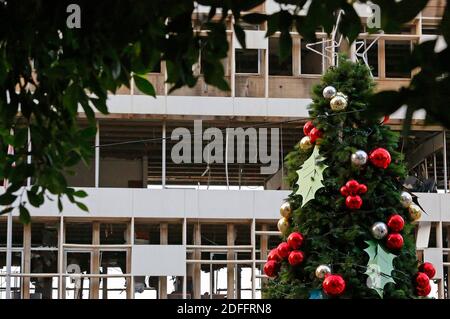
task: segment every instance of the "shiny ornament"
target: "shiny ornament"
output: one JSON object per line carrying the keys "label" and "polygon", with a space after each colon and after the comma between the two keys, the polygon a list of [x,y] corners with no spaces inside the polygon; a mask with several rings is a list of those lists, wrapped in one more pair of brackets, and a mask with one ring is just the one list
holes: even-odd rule
{"label": "shiny ornament", "polygon": [[340,189],[340,193],[344,196],[347,197],[349,194],[349,192],[346,186],[342,186]]}
{"label": "shiny ornament", "polygon": [[290,234],[287,239],[287,242],[289,246],[292,250],[296,250],[300,248],[303,242],[303,238],[304,239],[302,234],[298,232],[294,232]]}
{"label": "shiny ornament", "polygon": [[343,294],[346,286],[345,281],[340,275],[328,275],[324,280],[322,284],[323,289],[326,294],[330,296],[335,297],[339,296]]}
{"label": "shiny ornament", "polygon": [[360,184],[358,190],[358,194],[364,194],[366,193],[368,189],[366,185],[364,184]]}
{"label": "shiny ornament", "polygon": [[272,278],[277,276],[278,274],[280,264],[272,260],[270,261],[266,262],[264,266],[264,272],[267,276]]}
{"label": "shiny ornament", "polygon": [[267,259],[269,261],[281,262],[282,258],[278,255],[278,252],[276,248],[274,249],[272,249],[269,253]]}
{"label": "shiny ornament", "polygon": [[422,211],[419,206],[415,204],[411,204],[408,208],[409,213],[412,220],[416,221],[420,219],[421,217]]}
{"label": "shiny ornament", "polygon": [[360,184],[355,180],[349,180],[345,185],[350,195],[357,195],[359,190],[359,186]]}
{"label": "shiny ornament", "polygon": [[431,284],[429,282],[430,280],[430,279],[426,274],[422,272],[418,272],[415,278],[415,282],[416,282],[418,288],[422,288],[422,289]]}
{"label": "shiny ornament", "polygon": [[363,202],[360,196],[356,195],[357,196],[347,196],[345,203],[347,208],[354,210],[361,208]]}
{"label": "shiny ornament", "polygon": [[291,266],[297,266],[301,264],[303,262],[304,256],[303,252],[299,251],[291,251],[288,258],[288,261]]}
{"label": "shiny ornament", "polygon": [[333,111],[337,112],[345,110],[347,107],[348,103],[347,99],[345,95],[339,92],[331,99],[330,104],[330,106]]}
{"label": "shiny ornament", "polygon": [[371,227],[371,232],[372,236],[378,240],[379,240],[385,237],[388,233],[388,228],[386,224],[382,222],[375,222]]}
{"label": "shiny ornament", "polygon": [[398,233],[392,233],[388,235],[386,239],[386,247],[392,250],[400,250],[403,246],[404,243],[402,235],[401,235]]}
{"label": "shiny ornament", "polygon": [[432,263],[428,262],[424,262],[419,268],[419,272],[420,271],[426,274],[429,278],[430,279],[434,278],[436,271]]}
{"label": "shiny ornament", "polygon": [[404,225],[404,220],[401,215],[396,214],[395,215],[391,215],[388,219],[387,224],[388,228],[393,232],[399,232],[403,229]]}
{"label": "shiny ornament", "polygon": [[429,295],[431,291],[431,285],[429,285],[423,288],[421,288],[417,287],[416,290],[416,294],[419,296],[424,296],[424,297]]}
{"label": "shiny ornament", "polygon": [[331,99],[336,95],[337,91],[333,86],[328,86],[323,89],[323,97],[326,99]]}
{"label": "shiny ornament", "polygon": [[323,132],[320,130],[314,127],[311,131],[309,135],[311,143],[315,143],[317,139],[321,138],[323,136]]}
{"label": "shiny ornament", "polygon": [[307,121],[303,127],[303,131],[306,136],[310,134],[311,131],[314,127],[313,123],[310,121],[308,121],[308,123]]}
{"label": "shiny ornament", "polygon": [[322,279],[326,277],[327,275],[331,274],[331,270],[329,266],[325,265],[320,265],[316,268],[315,272],[315,276],[320,279]]}
{"label": "shiny ornament", "polygon": [[283,234],[287,231],[289,227],[289,223],[288,219],[284,218],[279,219],[278,224],[277,222],[277,227],[279,231]]}
{"label": "shiny ornament", "polygon": [[312,148],[311,138],[308,136],[304,136],[300,141],[299,145],[300,149],[304,151],[308,150]]}
{"label": "shiny ornament", "polygon": [[287,258],[291,250],[289,246],[286,242],[283,242],[279,244],[277,248],[278,255],[283,259]]}
{"label": "shiny ornament", "polygon": [[286,219],[291,217],[292,210],[291,206],[289,202],[284,202],[280,207],[280,215]]}
{"label": "shiny ornament", "polygon": [[411,194],[405,191],[401,193],[400,197],[400,201],[402,205],[406,208],[408,208],[413,202],[413,200]]}
{"label": "shiny ornament", "polygon": [[356,152],[351,155],[351,161],[353,165],[358,166],[362,166],[366,164],[367,162],[368,156],[366,152],[362,150],[357,150]]}
{"label": "shiny ornament", "polygon": [[389,152],[385,149],[383,148],[377,148],[370,153],[369,158],[372,164],[375,166],[379,168],[386,169],[389,165],[391,162],[391,156]]}

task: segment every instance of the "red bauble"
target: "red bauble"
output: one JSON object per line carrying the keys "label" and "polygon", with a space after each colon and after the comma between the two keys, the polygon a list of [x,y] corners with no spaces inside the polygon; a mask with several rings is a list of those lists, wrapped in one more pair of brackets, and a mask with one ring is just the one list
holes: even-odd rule
{"label": "red bauble", "polygon": [[270,251],[268,255],[267,260],[270,261],[272,260],[276,262],[280,262],[282,259],[279,255],[277,249],[275,248]]}
{"label": "red bauble", "polygon": [[348,208],[353,210],[361,208],[363,202],[360,196],[356,195],[354,196],[347,196],[345,203],[347,207]]}
{"label": "red bauble", "polygon": [[359,186],[360,184],[355,180],[349,180],[346,184],[347,189],[350,195],[356,195],[358,194]]}
{"label": "red bauble", "polygon": [[388,235],[386,241],[386,245],[389,249],[394,250],[400,250],[403,246],[403,236],[397,233],[392,233]]}
{"label": "red bauble", "polygon": [[314,127],[313,123],[311,121],[307,121],[309,122],[306,122],[303,128],[303,131],[306,136],[308,136],[309,135],[311,131]]}
{"label": "red bauble", "polygon": [[291,249],[290,248],[290,247],[287,242],[283,242],[279,244],[277,248],[278,255],[283,259],[287,258]]}
{"label": "red bauble", "polygon": [[391,162],[391,156],[389,152],[386,149],[382,148],[377,148],[370,153],[369,158],[372,164],[377,167],[385,169],[388,167]]}
{"label": "red bauble", "polygon": [[387,223],[388,228],[392,231],[395,232],[399,232],[403,229],[404,225],[404,220],[400,215],[396,214],[397,215],[391,215],[388,220]]}
{"label": "red bauble", "polygon": [[295,250],[299,249],[302,244],[303,240],[303,237],[301,233],[297,232],[292,232],[287,239],[287,242],[290,248],[290,249]]}
{"label": "red bauble", "polygon": [[327,295],[335,297],[343,294],[346,284],[345,285],[345,280],[339,275],[328,275],[324,280],[322,284],[323,289],[324,291]]}
{"label": "red bauble", "polygon": [[419,287],[416,288],[416,292],[418,296],[428,296],[430,294],[431,290],[431,285],[428,285],[423,288],[419,288]]}
{"label": "red bauble", "polygon": [[368,189],[366,185],[364,184],[360,184],[358,190],[358,194],[364,194],[366,193]]}
{"label": "red bauble", "polygon": [[426,274],[422,272],[418,272],[415,279],[417,286],[417,287],[422,289],[431,284],[429,282],[430,279]]}
{"label": "red bauble", "polygon": [[431,279],[435,276],[436,272],[436,271],[432,263],[428,262],[424,262],[419,268],[420,271],[424,273]]}
{"label": "red bauble", "polygon": [[288,258],[288,261],[291,266],[297,266],[301,264],[304,258],[304,254],[300,251],[291,251]]}
{"label": "red bauble", "polygon": [[279,269],[279,264],[276,262],[272,260],[267,262],[266,262],[264,266],[264,273],[269,277],[276,277],[278,273]]}
{"label": "red bauble", "polygon": [[349,195],[349,194],[348,190],[346,186],[342,186],[340,189],[340,193],[344,196],[345,196],[345,197]]}
{"label": "red bauble", "polygon": [[310,132],[309,135],[311,143],[317,142],[316,141],[317,139],[322,137],[323,136],[323,132],[318,129],[314,127]]}

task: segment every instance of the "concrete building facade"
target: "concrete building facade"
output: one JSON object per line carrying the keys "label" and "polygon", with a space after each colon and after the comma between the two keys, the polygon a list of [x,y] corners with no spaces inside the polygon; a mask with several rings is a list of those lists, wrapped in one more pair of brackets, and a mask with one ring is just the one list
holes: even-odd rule
{"label": "concrete building facade", "polygon": [[[282,160],[303,135],[301,128],[307,120],[311,88],[333,61],[333,52],[346,52],[355,60],[365,58],[371,67],[378,89],[396,89],[409,83],[412,74],[401,65],[404,55],[414,44],[438,36],[436,27],[442,14],[444,1],[430,1],[425,10],[397,34],[369,34],[363,30],[353,46],[343,43],[330,52],[326,47],[334,40],[321,30],[317,30],[317,38],[328,42],[308,43],[293,31],[292,57],[282,64],[278,64],[278,35],[264,38],[266,25],[245,26],[247,49],[242,49],[234,35],[231,18],[228,22],[229,55],[223,62],[231,91],[223,92],[205,83],[201,71],[201,57],[196,68],[199,80],[195,87],[179,89],[170,95],[163,61],[148,77],[157,92],[156,98],[144,95],[131,83],[108,98],[109,116],[98,114],[98,132],[94,142],[95,157],[88,167],[81,164],[75,168],[75,174],[67,177],[70,185],[86,190],[89,195],[85,201],[91,212],[85,213],[67,202],[60,214],[55,202],[47,202],[39,209],[30,208],[33,223],[21,225],[16,216],[13,225],[13,264],[12,285],[14,298],[61,298],[70,299],[93,298],[261,298],[260,290],[266,279],[261,270],[269,250],[279,243],[279,233],[276,228],[280,206],[289,193],[289,186],[282,181],[286,172]],[[400,147],[406,159],[410,177],[408,182],[426,211],[417,225],[417,248],[419,257],[437,266],[436,282],[438,298],[449,298],[450,204],[447,162],[447,132],[439,125],[425,125],[423,111],[415,112],[411,134],[402,138]],[[6,219],[0,216],[0,297],[5,299]],[[177,162],[172,154],[180,141],[180,127],[190,134],[189,148],[192,155],[191,161]],[[222,134],[222,161],[211,162],[205,152],[211,140],[208,131]],[[256,130],[257,140],[245,135],[242,159],[230,129]],[[392,114],[388,124],[395,130],[401,130],[404,109]],[[278,9],[271,0],[254,10],[270,13]],[[262,146],[261,137],[266,138],[266,157],[254,156],[254,149]],[[208,12],[200,6],[193,18],[194,23]],[[364,7],[357,7],[363,22],[368,18]],[[264,174],[262,168],[276,165],[276,171]],[[86,117],[80,111],[79,120],[82,126]],[[277,145],[275,151],[267,145]]]}

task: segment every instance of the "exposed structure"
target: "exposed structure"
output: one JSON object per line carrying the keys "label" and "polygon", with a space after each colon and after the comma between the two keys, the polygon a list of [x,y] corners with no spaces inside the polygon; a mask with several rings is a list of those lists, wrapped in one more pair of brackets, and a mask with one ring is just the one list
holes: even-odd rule
{"label": "exposed structure", "polygon": [[[68,179],[70,185],[85,189],[90,195],[85,201],[91,212],[86,213],[66,202],[63,214],[59,214],[55,202],[48,202],[38,210],[30,208],[34,223],[23,226],[15,216],[13,225],[12,298],[259,298],[265,278],[260,271],[269,250],[278,243],[276,224],[279,206],[289,193],[283,181],[283,158],[302,137],[302,127],[308,116],[307,106],[310,102],[310,90],[330,64],[330,53],[325,44],[312,45],[293,32],[293,46],[291,58],[280,64],[277,57],[278,43],[277,35],[268,39],[264,38],[266,25],[246,28],[247,48],[242,49],[235,38],[230,20],[228,31],[230,51],[223,63],[231,91],[223,92],[204,83],[200,59],[197,70],[200,80],[194,88],[182,88],[169,95],[164,62],[148,76],[158,94],[156,99],[142,94],[133,84],[108,99],[110,116],[98,115],[98,134],[92,144],[96,151],[96,157],[88,168],[80,164]],[[436,265],[437,293],[440,298],[450,298],[450,198],[448,194],[448,134],[442,127],[424,124],[424,114],[416,111],[411,133],[400,146],[408,164],[410,177],[406,182],[418,196],[425,212],[417,226],[417,246],[419,255]],[[371,67],[379,89],[395,89],[410,82],[411,74],[402,65],[404,55],[415,44],[437,35],[437,27],[445,2],[435,0],[399,34],[369,34],[363,29],[356,44],[350,47],[343,40],[337,50],[348,52],[353,59],[364,59]],[[6,217],[0,217],[0,298],[5,298],[6,260]],[[396,130],[401,130],[403,114],[401,110],[390,117],[389,125]],[[175,156],[181,139],[190,154],[182,163]],[[213,132],[222,147],[212,153],[208,147]],[[257,11],[270,12],[277,9],[270,0]],[[208,12],[200,7],[192,19],[200,19]],[[328,39],[326,33],[317,31],[318,39]],[[80,123],[85,121],[84,113],[79,113]],[[239,148],[239,140],[244,141],[244,148]],[[364,8],[359,8],[364,22]]]}

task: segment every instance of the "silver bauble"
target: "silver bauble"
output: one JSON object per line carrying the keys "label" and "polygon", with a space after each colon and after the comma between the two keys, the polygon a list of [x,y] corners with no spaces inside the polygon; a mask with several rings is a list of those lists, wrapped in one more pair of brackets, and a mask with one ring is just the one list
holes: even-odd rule
{"label": "silver bauble", "polygon": [[408,194],[410,193],[404,191],[404,192],[401,193],[401,197],[400,201],[402,205],[406,208],[407,208],[412,204],[413,200],[411,194]]}
{"label": "silver bauble", "polygon": [[348,104],[347,96],[344,94],[340,92],[339,92],[331,99],[330,104],[330,106],[333,111],[342,111],[346,109]]}
{"label": "silver bauble", "polygon": [[315,273],[316,277],[320,279],[326,278],[325,277],[326,275],[331,274],[331,268],[329,266],[325,265],[320,265],[316,268]]}
{"label": "silver bauble", "polygon": [[373,224],[371,228],[371,232],[374,238],[379,239],[377,240],[384,238],[388,233],[388,228],[386,224],[382,222],[377,222]]}
{"label": "silver bauble", "polygon": [[337,90],[332,86],[328,86],[323,89],[323,96],[325,99],[329,99],[333,98],[336,94]]}
{"label": "silver bauble", "polygon": [[356,152],[351,155],[351,161],[353,165],[358,166],[362,166],[366,164],[367,162],[368,156],[366,152],[362,150],[357,150]]}

